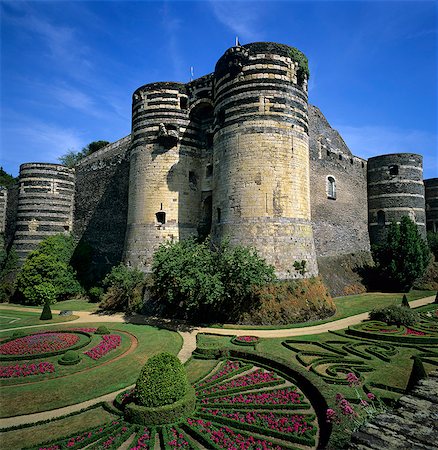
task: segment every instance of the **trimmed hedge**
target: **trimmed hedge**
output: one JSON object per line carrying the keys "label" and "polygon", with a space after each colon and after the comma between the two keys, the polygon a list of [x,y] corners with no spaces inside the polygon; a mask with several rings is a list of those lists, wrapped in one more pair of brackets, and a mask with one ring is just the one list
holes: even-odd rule
{"label": "trimmed hedge", "polygon": [[141,371],[137,381],[135,390],[138,404],[150,408],[173,404],[184,397],[188,391],[189,385],[185,368],[176,356],[169,353],[160,353],[150,358]]}
{"label": "trimmed hedge", "polygon": [[[202,387],[203,389],[212,387],[216,384],[224,381],[229,378],[233,377],[254,367],[252,364],[242,364],[240,368],[223,376],[219,377],[214,380],[204,384]],[[225,360],[218,369],[213,372],[211,372],[208,376],[203,378],[209,379],[210,378],[221,371],[225,366],[228,360]],[[202,388],[199,386],[202,382],[202,380],[194,384],[196,388]]]}
{"label": "trimmed hedge", "polygon": [[414,343],[426,345],[429,344],[438,344],[438,337],[412,336],[404,336],[397,335],[391,336],[390,334],[366,332],[361,330],[354,327],[348,327],[345,334],[349,335],[367,339],[372,340],[384,341],[388,341],[402,343]]}
{"label": "trimmed hedge", "polygon": [[106,326],[102,325],[103,326],[99,326],[94,333],[94,334],[101,335],[105,335],[110,334],[110,331]]}
{"label": "trimmed hedge", "polygon": [[52,318],[52,314],[51,309],[49,303],[46,302],[43,307],[43,308],[42,312],[40,316],[40,320],[51,320]]}
{"label": "trimmed hedge", "polygon": [[189,387],[185,395],[180,399],[174,403],[156,407],[148,407],[131,403],[127,404],[125,408],[125,414],[126,420],[143,425],[161,425],[175,422],[192,414],[195,409],[196,401],[196,397],[195,390],[191,387]]}
{"label": "trimmed hedge", "polygon": [[404,307],[396,305],[392,305],[385,307],[372,310],[369,314],[370,321],[371,320],[384,322],[389,325],[401,325],[410,326],[414,324],[419,321],[419,316],[417,312],[411,310],[408,302],[408,307]]}
{"label": "trimmed hedge", "polygon": [[58,360],[58,363],[62,365],[73,365],[77,364],[81,361],[81,357],[80,356],[76,351],[72,350],[69,350],[63,354]]}

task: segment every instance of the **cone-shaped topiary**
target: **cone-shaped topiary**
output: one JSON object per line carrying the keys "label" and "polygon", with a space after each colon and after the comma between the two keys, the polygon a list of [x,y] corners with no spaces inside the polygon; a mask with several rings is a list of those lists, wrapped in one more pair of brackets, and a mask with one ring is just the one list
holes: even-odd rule
{"label": "cone-shaped topiary", "polygon": [[51,309],[49,303],[45,303],[40,317],[40,320],[51,320],[52,318],[52,314]]}
{"label": "cone-shaped topiary", "polygon": [[401,306],[408,308],[410,308],[410,307],[409,303],[405,294],[404,293],[402,300]]}
{"label": "cone-shaped topiary", "polygon": [[424,366],[422,360],[417,356],[413,356],[413,365],[410,377],[406,388],[406,392],[409,392],[415,387],[419,380],[427,377],[427,374],[424,368]]}
{"label": "cone-shaped topiary", "polygon": [[140,374],[136,384],[135,393],[136,391],[137,404],[149,407],[156,407],[171,404],[181,399],[187,393],[189,386],[185,369],[176,356],[168,353],[161,353],[152,357],[147,361]]}

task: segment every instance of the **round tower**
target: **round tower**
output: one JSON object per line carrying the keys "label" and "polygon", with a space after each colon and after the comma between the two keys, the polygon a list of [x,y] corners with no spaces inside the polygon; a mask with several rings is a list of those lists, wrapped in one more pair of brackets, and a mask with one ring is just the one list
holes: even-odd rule
{"label": "round tower", "polygon": [[381,244],[386,238],[386,231],[391,222],[399,222],[403,216],[408,216],[415,222],[421,235],[425,238],[425,204],[422,163],[422,155],[407,153],[391,154],[373,157],[368,160],[367,172],[368,184],[368,216],[370,239],[371,244]]}
{"label": "round tower", "polygon": [[233,47],[226,51],[217,64],[215,70],[214,98],[215,116],[213,184],[213,236],[217,241],[227,236],[232,243],[252,246],[271,264],[275,266],[279,278],[291,278],[303,276],[294,267],[294,261],[305,262],[305,276],[317,275],[317,268],[310,214],[308,110],[307,83],[308,74],[307,60],[301,52],[287,45],[263,42]]}
{"label": "round tower", "polygon": [[160,82],[146,85],[136,90],[133,95],[132,120],[132,141],[130,153],[130,169],[128,215],[124,259],[126,263],[145,271],[150,271],[153,254],[159,244],[168,240],[177,240],[197,233],[198,211],[200,200],[200,192],[198,188],[198,150],[195,144],[190,145],[190,132],[187,128],[189,121],[187,87],[183,83]]}
{"label": "round tower", "polygon": [[20,166],[18,193],[17,217],[14,240],[14,244],[21,263],[33,249],[45,238],[52,235],[72,231],[75,184],[75,170],[62,165],[45,163],[25,163]]}
{"label": "round tower", "polygon": [[427,231],[431,231],[438,234],[438,178],[433,178],[431,179],[424,180],[425,190],[426,217],[426,225]]}

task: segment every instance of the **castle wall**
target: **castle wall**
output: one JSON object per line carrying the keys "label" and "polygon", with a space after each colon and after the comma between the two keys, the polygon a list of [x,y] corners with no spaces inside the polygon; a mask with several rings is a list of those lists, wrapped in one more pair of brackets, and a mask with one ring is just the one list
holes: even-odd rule
{"label": "castle wall", "polygon": [[0,186],[0,233],[4,233],[5,231],[6,224],[7,206],[7,202],[8,190],[6,187]]}
{"label": "castle wall", "polygon": [[422,164],[422,156],[408,153],[391,154],[374,157],[368,160],[368,199],[369,231],[371,244],[379,244],[386,238],[387,228],[392,221],[399,222],[403,216],[409,216],[416,224],[421,235],[425,238],[426,232],[426,226],[424,188]]}
{"label": "castle wall", "polygon": [[[366,161],[353,155],[337,131],[332,129],[322,113],[317,107],[309,105],[310,168],[311,202],[311,214],[314,233],[316,251],[317,257],[327,257],[360,252],[369,252],[370,246],[368,231],[367,194],[367,165]],[[329,192],[330,176],[334,181],[334,192]]]}
{"label": "castle wall", "polygon": [[96,279],[104,275],[113,265],[117,265],[122,259],[125,237],[127,214],[129,174],[129,167],[128,152],[131,139],[130,135],[108,145],[80,161],[76,167],[76,187],[73,232],[79,241],[79,248],[82,243],[92,247],[92,270]]}
{"label": "castle wall", "polygon": [[213,234],[216,240],[229,236],[231,243],[254,246],[267,262],[274,265],[279,278],[299,277],[293,266],[294,262],[305,260],[308,275],[317,274],[317,268],[310,216],[307,93],[306,80],[298,80],[298,64],[292,60],[290,47],[269,43],[257,43],[229,49],[216,65],[215,74],[215,115],[213,197]]}
{"label": "castle wall", "polygon": [[18,200],[18,193],[19,191],[18,182],[8,188],[7,197],[7,202],[5,220],[5,228],[4,232],[5,242],[5,246],[8,250],[13,242],[14,237],[17,218]]}
{"label": "castle wall", "polygon": [[438,234],[438,178],[431,178],[433,179],[424,180],[425,192],[426,216],[426,225],[427,231],[432,231]]}
{"label": "castle wall", "polygon": [[14,242],[19,259],[22,263],[29,253],[37,247],[38,243],[47,237],[52,235],[71,231],[73,218],[73,207],[75,187],[75,177],[74,170],[61,165],[44,163],[28,163],[20,165],[18,196],[18,202]]}

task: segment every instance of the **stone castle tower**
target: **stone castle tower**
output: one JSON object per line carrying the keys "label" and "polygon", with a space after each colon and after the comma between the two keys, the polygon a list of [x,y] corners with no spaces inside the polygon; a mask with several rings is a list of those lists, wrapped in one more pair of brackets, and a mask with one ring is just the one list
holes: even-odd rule
{"label": "stone castle tower", "polygon": [[232,47],[218,60],[214,72],[187,83],[161,82],[144,85],[133,93],[131,134],[103,148],[80,161],[74,170],[55,164],[30,163],[22,165],[18,185],[8,190],[0,189],[0,228],[5,231],[7,244],[15,243],[22,259],[47,235],[73,230],[80,244],[85,242],[92,250],[95,277],[99,278],[121,261],[145,271],[150,271],[154,250],[163,242],[210,234],[214,242],[228,237],[233,244],[251,245],[274,267],[280,278],[301,277],[292,264],[306,260],[306,277],[320,273],[333,292],[342,295],[344,287],[357,282],[344,268],[354,268],[370,262],[370,243],[380,243],[389,224],[407,214],[415,221],[422,235],[426,229],[438,231],[437,206],[437,179],[422,181],[422,156],[402,153],[372,158],[368,161],[353,155],[337,131],[333,129],[317,107],[308,104],[307,86],[308,72],[306,56],[294,48],[276,43],[262,42]]}

